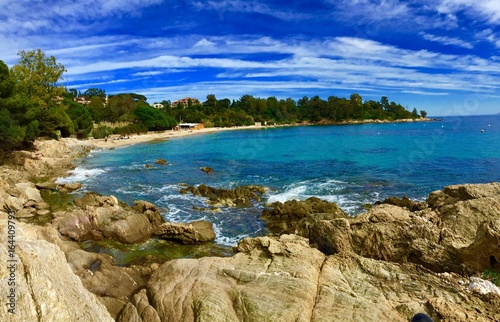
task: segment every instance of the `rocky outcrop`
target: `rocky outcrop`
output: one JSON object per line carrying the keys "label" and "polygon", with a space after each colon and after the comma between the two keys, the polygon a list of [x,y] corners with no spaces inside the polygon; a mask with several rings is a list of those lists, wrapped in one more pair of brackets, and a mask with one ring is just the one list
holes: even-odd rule
{"label": "rocky outcrop", "polygon": [[[470,274],[494,267],[500,260],[500,186],[500,182],[482,185],[464,185],[447,187],[441,191],[431,193],[425,204],[401,207],[385,203],[374,207],[368,211],[355,217],[324,218],[317,216],[307,221],[307,229],[294,229],[298,233],[307,238],[327,255],[347,252],[374,259],[395,262],[410,262],[422,265],[436,272],[453,272]],[[278,225],[287,226],[294,222],[292,214],[281,218],[286,223],[272,222],[280,216],[270,217],[269,212],[263,214],[273,228]],[[303,209],[308,205],[304,202],[296,202],[293,212],[303,216]],[[287,208],[283,205],[277,205],[275,209]]]}
{"label": "rocky outcrop", "polygon": [[[0,267],[0,291],[3,295],[0,299],[0,313],[3,321],[114,321],[107,310],[92,293],[85,289],[80,280],[72,271],[66,260],[64,253],[55,245],[46,241],[34,239],[25,235],[21,223],[16,222],[15,254],[14,258],[8,257],[7,242],[7,233],[5,229],[7,225],[7,214],[0,211],[0,259],[3,264]],[[12,302],[6,295],[14,294]],[[14,284],[8,286],[9,277]],[[10,308],[15,310],[15,314],[9,313]],[[7,259],[16,261],[8,263]],[[10,306],[9,303],[16,303]]]}
{"label": "rocky outcrop", "polygon": [[191,193],[194,195],[200,196],[208,198],[208,203],[215,207],[237,207],[250,206],[252,200],[260,201],[260,198],[267,188],[256,186],[243,186],[232,189],[217,188],[211,187],[202,184],[197,187],[190,186],[180,189],[181,194]]}
{"label": "rocky outcrop", "polygon": [[436,320],[447,321],[500,321],[500,314],[496,306],[500,298],[490,292],[488,301],[468,290],[469,280],[448,274],[440,275],[412,263],[393,263],[366,258],[352,253],[344,253],[328,256],[309,246],[306,239],[293,235],[283,235],[279,237],[262,237],[241,240],[236,249],[237,254],[230,258],[210,258],[173,260],[162,265],[152,276],[146,288],[138,292],[122,312],[117,321],[168,321],[390,321],[409,321],[416,312],[425,312]]}
{"label": "rocky outcrop", "polygon": [[348,218],[347,214],[339,208],[336,203],[325,201],[315,197],[311,197],[303,201],[291,200],[284,203],[278,202],[269,205],[270,208],[264,210],[261,217],[266,223],[267,227],[272,233],[278,234],[296,234],[305,237],[309,237],[310,233],[310,228],[313,223],[319,220],[331,220],[339,218]]}

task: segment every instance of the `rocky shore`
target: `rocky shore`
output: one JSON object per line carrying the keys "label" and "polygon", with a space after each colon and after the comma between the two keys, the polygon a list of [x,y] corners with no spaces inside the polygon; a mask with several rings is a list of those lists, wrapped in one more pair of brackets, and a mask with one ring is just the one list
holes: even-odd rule
{"label": "rocky shore", "polygon": [[[437,321],[500,321],[500,289],[485,278],[485,272],[500,279],[500,183],[449,186],[431,193],[425,202],[416,203],[408,199],[389,198],[359,216],[349,218],[337,205],[316,198],[269,205],[262,216],[271,232],[270,236],[242,239],[234,249],[234,256],[174,259],[166,262],[150,262],[140,265],[116,266],[111,255],[84,251],[81,244],[88,240],[110,241],[133,245],[152,239],[167,239],[183,244],[210,243],[216,237],[209,221],[178,224],[165,222],[155,205],[141,200],[127,206],[113,197],[88,193],[81,197],[65,199],[79,185],[57,185],[54,179],[72,167],[71,161],[88,153],[94,146],[78,140],[37,141],[36,151],[14,153],[0,168],[0,241],[1,311],[2,321],[309,321],[409,321],[415,313],[424,312]],[[204,195],[216,206],[244,205],[264,192],[260,187],[239,188],[232,191],[202,186],[185,188],[183,192]],[[56,205],[53,198],[65,201]]]}

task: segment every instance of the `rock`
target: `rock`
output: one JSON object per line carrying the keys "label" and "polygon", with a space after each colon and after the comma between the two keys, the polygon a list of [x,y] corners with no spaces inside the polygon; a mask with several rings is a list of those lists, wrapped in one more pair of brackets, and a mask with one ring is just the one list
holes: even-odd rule
{"label": "rock", "polygon": [[77,182],[73,183],[60,183],[56,185],[56,189],[57,189],[62,193],[66,193],[75,191],[81,188],[82,186],[82,184]]}
{"label": "rock", "polygon": [[[10,299],[6,296],[10,294],[8,283],[0,283],[0,292],[5,295],[0,298],[0,314],[5,321],[114,321],[106,309],[95,296],[84,288],[79,278],[73,274],[63,254],[58,247],[45,241],[17,238],[16,255],[18,260],[12,270],[7,264],[7,244],[4,239],[0,244],[0,259],[5,264],[0,266],[0,276],[3,281],[7,281],[9,277],[15,276],[15,292],[16,298],[15,315],[8,312]],[[6,236],[2,230],[2,236]]]}
{"label": "rock", "polygon": [[161,320],[158,314],[154,308],[148,302],[147,294],[145,288],[133,296],[132,300],[126,306],[120,315],[118,321],[129,321],[160,322]]}
{"label": "rock", "polygon": [[315,197],[311,197],[303,201],[295,200],[286,201],[286,203],[276,202],[270,205],[271,209],[265,209],[261,216],[270,231],[277,234],[297,234],[304,237],[309,237],[310,234],[309,229],[313,221],[318,220],[332,220],[338,218],[346,218],[347,216],[335,203],[325,201]]}
{"label": "rock", "polygon": [[191,193],[194,195],[202,196],[208,198],[208,203],[215,207],[237,207],[250,206],[252,200],[260,201],[260,197],[267,189],[263,187],[253,186],[242,186],[231,190],[222,188],[214,188],[202,184],[197,187],[190,186],[180,189],[181,194]]}
{"label": "rock", "polygon": [[37,213],[36,209],[32,208],[24,208],[16,212],[16,218],[29,218],[35,216]]}
{"label": "rock", "polygon": [[216,236],[213,227],[212,223],[205,221],[196,221],[188,224],[180,223],[163,223],[156,229],[155,234],[156,235],[163,239],[175,240],[180,242],[184,244],[200,244],[214,241]]}
{"label": "rock", "polygon": [[208,174],[214,173],[212,172],[214,171],[213,168],[209,167],[201,167],[200,170]]}
{"label": "rock", "polygon": [[404,196],[400,199],[396,197],[391,197],[384,200],[375,202],[375,205],[386,204],[388,204],[406,208],[411,211],[416,211],[425,209],[427,205],[424,203],[420,202],[416,202],[412,200],[405,196]]}
{"label": "rock", "polygon": [[234,250],[238,253],[230,258],[205,257],[198,259],[180,259],[167,262],[154,272],[145,289],[138,291],[133,301],[128,304],[117,321],[186,321],[393,321],[408,321],[418,312],[424,312],[435,320],[447,321],[493,321],[500,319],[496,300],[484,300],[467,291],[467,286],[461,284],[451,276],[445,279],[418,265],[410,263],[392,263],[366,258],[350,253],[339,253],[328,257],[309,246],[306,239],[293,235],[283,235],[279,237],[261,237],[243,239]]}
{"label": "rock", "polygon": [[6,208],[7,207],[9,211],[18,211],[24,208],[24,204],[23,201],[18,198],[11,196],[10,196],[6,199],[5,204]]}
{"label": "rock", "polygon": [[18,183],[15,185],[17,189],[21,194],[19,198],[23,200],[25,202],[24,203],[30,200],[32,200],[38,203],[38,202],[42,202],[43,200],[38,189],[36,189],[32,183]]}
{"label": "rock", "polygon": [[144,241],[150,238],[155,230],[157,225],[164,221],[159,214],[151,211],[138,212],[127,205],[119,202],[114,196],[102,196],[92,193],[88,193],[73,202],[78,208],[62,214],[58,214],[53,223],[63,235],[66,235],[74,240],[81,241],[88,239],[95,239],[99,240],[104,238],[116,240],[125,243],[135,243]]}
{"label": "rock", "polygon": [[148,169],[152,168],[153,166],[151,164],[147,164],[144,166]]}
{"label": "rock", "polygon": [[161,165],[165,165],[167,164],[167,160],[160,158],[158,159],[157,160],[156,158],[155,163]]}
{"label": "rock", "polygon": [[40,183],[36,183],[35,186],[37,189],[42,190],[55,190],[57,189],[57,185],[56,183],[51,181],[47,181],[47,182]]}
{"label": "rock", "polygon": [[495,285],[491,282],[477,277],[471,277],[470,279],[470,283],[468,287],[468,289],[472,292],[477,293],[481,295],[492,293],[500,296],[500,288]]}

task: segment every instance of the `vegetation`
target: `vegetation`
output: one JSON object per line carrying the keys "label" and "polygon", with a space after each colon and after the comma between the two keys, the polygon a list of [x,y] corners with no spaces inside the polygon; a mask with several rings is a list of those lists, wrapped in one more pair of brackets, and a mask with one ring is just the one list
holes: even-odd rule
{"label": "vegetation", "polygon": [[500,271],[491,269],[488,269],[484,271],[483,270],[482,277],[485,279],[489,280],[494,284],[498,286],[500,286]]}
{"label": "vegetation", "polygon": [[[55,138],[73,136],[85,138],[91,135],[95,138],[103,138],[113,134],[123,135],[171,129],[179,122],[202,123],[207,127],[222,127],[252,125],[256,122],[263,122],[280,124],[299,123],[311,123],[326,124],[354,120],[378,119],[391,120],[426,117],[426,111],[408,110],[383,96],[380,101],[369,100],[364,102],[360,94],[352,94],[349,99],[333,96],[325,100],[317,96],[311,98],[305,97],[296,101],[290,98],[280,100],[275,97],[257,98],[250,95],[243,95],[239,100],[218,99],[212,94],[208,95],[203,103],[188,101],[187,107],[173,106],[169,100],[162,101],[163,109],[153,108],[147,101],[146,96],[135,93],[125,93],[114,95],[107,95],[103,89],[89,88],[82,93],[74,89],[67,89],[59,83],[66,69],[52,56],[47,56],[40,49],[32,51],[19,51],[19,61],[10,70],[6,64],[0,60],[0,153],[29,146],[37,137],[42,136]],[[107,125],[95,126],[105,121]]]}

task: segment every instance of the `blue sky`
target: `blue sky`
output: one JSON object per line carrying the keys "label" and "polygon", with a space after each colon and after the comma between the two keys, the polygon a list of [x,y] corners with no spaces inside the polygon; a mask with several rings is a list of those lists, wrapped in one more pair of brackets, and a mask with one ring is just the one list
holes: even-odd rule
{"label": "blue sky", "polygon": [[208,1],[116,0],[104,1],[0,0],[0,58],[10,66],[16,63],[18,51],[40,48],[63,64],[67,70],[63,83],[68,87],[83,91],[91,87],[103,88],[108,94],[130,92],[146,95],[150,103],[163,100],[175,100],[188,96],[205,100],[207,94],[215,94],[217,98],[237,99],[246,93],[257,97],[298,98],[317,95],[325,99],[331,95],[345,97],[357,92],[365,99],[379,100],[382,95],[409,108],[425,109],[430,115],[475,114],[494,114],[500,112],[500,0],[349,0],[277,1],[235,0]]}

